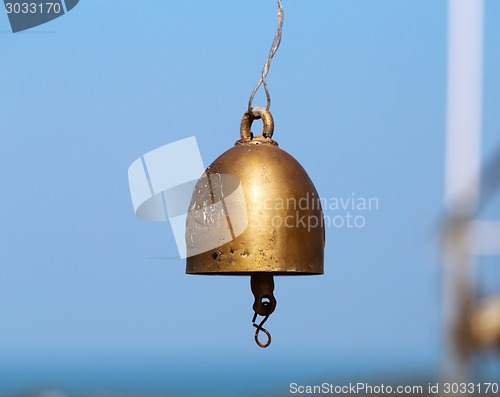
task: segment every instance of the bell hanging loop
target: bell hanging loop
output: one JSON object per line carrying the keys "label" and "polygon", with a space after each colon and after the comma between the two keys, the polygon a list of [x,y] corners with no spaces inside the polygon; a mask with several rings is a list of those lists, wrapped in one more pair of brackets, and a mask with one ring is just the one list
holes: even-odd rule
{"label": "bell hanging loop", "polygon": [[240,133],[241,139],[246,141],[253,140],[254,136],[253,132],[251,131],[251,127],[254,120],[258,119],[262,119],[263,123],[263,129],[262,136],[267,139],[271,139],[274,133],[274,122],[273,117],[271,113],[268,109],[260,107],[256,107],[245,113],[242,120],[240,128]]}

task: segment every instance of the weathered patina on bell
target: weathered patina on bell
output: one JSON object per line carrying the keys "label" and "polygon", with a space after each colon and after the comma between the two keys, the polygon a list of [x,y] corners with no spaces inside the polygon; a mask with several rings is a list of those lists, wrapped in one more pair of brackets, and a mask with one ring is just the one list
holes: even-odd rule
{"label": "weathered patina on bell", "polygon": [[[302,166],[290,155],[279,147],[277,142],[272,139],[274,127],[272,115],[267,109],[257,108],[246,113],[243,118],[240,131],[241,137],[234,146],[216,159],[208,168],[195,187],[188,213],[186,233],[187,257],[186,273],[200,275],[252,275],[252,287],[256,300],[254,306],[255,313],[266,317],[260,325],[254,324],[257,329],[256,342],[263,347],[270,344],[270,334],[261,326],[274,309],[276,302],[272,293],[274,286],[272,275],[323,275],[325,235],[322,210],[318,194],[311,180]],[[254,136],[250,129],[253,121],[261,118],[265,127],[261,136]],[[260,330],[267,332],[269,343],[263,346],[258,340],[257,335]]]}

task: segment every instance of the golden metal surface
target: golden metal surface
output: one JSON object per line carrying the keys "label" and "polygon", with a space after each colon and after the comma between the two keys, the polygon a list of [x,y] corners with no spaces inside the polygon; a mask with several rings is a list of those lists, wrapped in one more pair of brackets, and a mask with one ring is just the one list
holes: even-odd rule
{"label": "golden metal surface", "polygon": [[469,322],[470,332],[473,342],[479,347],[493,347],[500,348],[500,296],[496,296],[479,302],[469,317]]}
{"label": "golden metal surface", "polygon": [[[266,109],[255,109],[244,116],[241,127],[241,138],[234,147],[222,154],[207,168],[205,178],[200,179],[194,190],[189,212],[186,239],[188,250],[186,273],[209,275],[250,275],[256,273],[266,273],[274,275],[306,275],[323,274],[325,235],[322,210],[317,191],[303,167],[290,155],[281,149],[272,138],[274,126],[271,114]],[[206,229],[208,234],[220,230],[221,224],[225,225],[225,232],[232,238],[220,237],[220,243],[211,249],[198,253],[194,241]],[[255,137],[250,129],[253,119],[262,118],[264,123],[264,135]],[[225,203],[230,193],[241,188],[241,195],[237,202]],[[224,176],[237,177],[234,186],[223,185]],[[213,206],[218,199],[222,202],[219,213],[214,216]],[[203,229],[203,222],[217,223],[213,228]],[[241,234],[236,232],[237,225],[246,224]],[[190,256],[190,249],[197,254]],[[242,208],[236,212],[230,208]]]}

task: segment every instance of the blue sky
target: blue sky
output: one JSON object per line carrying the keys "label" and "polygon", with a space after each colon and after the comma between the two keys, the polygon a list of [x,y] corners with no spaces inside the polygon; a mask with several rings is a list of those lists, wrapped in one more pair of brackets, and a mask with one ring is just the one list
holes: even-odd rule
{"label": "blue sky", "polygon": [[[239,139],[239,124],[268,52],[277,25],[273,1],[151,2],[82,1],[67,15],[24,33],[11,34],[6,13],[0,13],[0,114],[2,195],[0,199],[0,393],[47,385],[75,390],[104,387],[232,395],[263,390],[287,392],[289,382],[314,382],[421,374],[425,379],[438,376],[441,351],[440,262],[436,246],[436,229],[442,213],[445,139],[447,6],[446,1],[396,0],[285,1],[284,37],[269,74],[276,141],[304,166],[322,197],[377,197],[379,210],[365,212],[366,225],[363,229],[328,228],[324,277],[281,277],[276,280],[277,309],[267,324],[273,336],[272,347],[264,351],[254,346],[249,281],[246,277],[198,277],[185,275],[170,228],[167,224],[143,222],[134,217],[128,189],[127,168],[136,158],[157,147],[195,134],[206,165]],[[491,153],[498,143],[500,92],[500,24],[500,3],[485,1],[484,153]],[[265,98],[260,91],[253,104],[264,105]]]}

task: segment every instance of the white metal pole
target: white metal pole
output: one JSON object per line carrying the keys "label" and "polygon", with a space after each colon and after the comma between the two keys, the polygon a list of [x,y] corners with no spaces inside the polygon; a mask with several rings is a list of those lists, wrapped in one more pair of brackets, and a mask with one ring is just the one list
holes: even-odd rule
{"label": "white metal pole", "polygon": [[[478,203],[480,183],[482,108],[483,34],[483,0],[449,0],[448,53],[447,131],[446,142],[445,187],[445,205],[450,216],[466,216],[473,213]],[[445,321],[444,338],[445,346],[443,376],[449,380],[467,381],[470,375],[469,361],[460,356],[458,349],[455,330],[461,313],[464,294],[472,293],[473,284],[474,261],[471,250],[473,241],[467,227],[459,236],[446,245],[444,257],[443,282],[443,300]]]}

